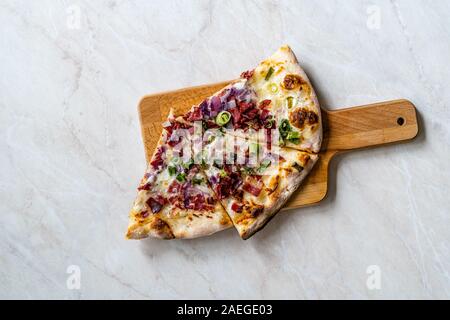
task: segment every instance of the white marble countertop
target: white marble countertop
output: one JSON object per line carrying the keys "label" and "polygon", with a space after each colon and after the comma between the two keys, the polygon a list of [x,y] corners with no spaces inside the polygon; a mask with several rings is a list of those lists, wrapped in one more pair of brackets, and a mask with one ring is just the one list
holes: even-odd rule
{"label": "white marble countertop", "polygon": [[[447,87],[450,83],[450,2],[440,1],[261,1],[33,1],[1,0],[0,11],[0,298],[301,298],[355,298],[359,299],[394,298],[450,298],[450,91]],[[313,80],[323,106],[333,109],[405,97],[415,103],[420,115],[420,134],[414,142],[349,153],[332,162],[329,196],[322,204],[278,215],[267,228],[248,241],[241,241],[234,230],[191,241],[124,241],[128,212],[135,195],[135,186],[146,168],[136,106],[141,96],[150,93],[231,79],[286,43],[291,45]]]}

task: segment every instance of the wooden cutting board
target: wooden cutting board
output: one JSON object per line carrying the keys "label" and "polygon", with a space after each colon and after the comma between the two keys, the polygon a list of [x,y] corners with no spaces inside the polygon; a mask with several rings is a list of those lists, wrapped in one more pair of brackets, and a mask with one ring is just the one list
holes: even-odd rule
{"label": "wooden cutting board", "polygon": [[[320,155],[320,159],[302,185],[286,204],[284,209],[296,208],[316,203],[324,199],[327,193],[328,181],[328,170],[331,159],[338,153],[366,147],[370,147],[413,139],[418,134],[418,126],[415,107],[412,103],[406,100],[397,100],[331,111],[322,108],[324,138]],[[184,113],[190,109],[192,105],[200,103],[204,99],[226,86],[229,82],[223,82],[214,84],[191,87],[168,92],[154,94],[143,97],[139,104],[138,110],[140,117],[141,127],[147,162],[151,157],[162,131],[162,124],[166,119],[171,107],[175,109],[176,114]]]}

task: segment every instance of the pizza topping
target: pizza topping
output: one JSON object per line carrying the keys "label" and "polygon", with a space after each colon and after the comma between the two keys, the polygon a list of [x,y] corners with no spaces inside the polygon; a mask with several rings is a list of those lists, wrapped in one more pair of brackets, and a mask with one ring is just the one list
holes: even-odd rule
{"label": "pizza topping", "polygon": [[273,67],[270,67],[265,77],[265,81],[268,81],[272,75],[274,71]]}
{"label": "pizza topping", "polygon": [[297,99],[294,97],[290,96],[286,98],[287,100],[287,105],[289,109],[290,109],[296,105],[297,103]]}
{"label": "pizza topping", "polygon": [[151,209],[153,213],[157,213],[160,212],[164,204],[168,202],[167,201],[164,197],[157,195],[159,196],[151,197],[146,201],[147,204]]}
{"label": "pizza topping", "polygon": [[219,173],[219,177],[222,178],[228,177],[227,176],[228,174],[227,173],[224,169],[221,169]]}
{"label": "pizza topping", "polygon": [[169,166],[168,169],[169,175],[171,176],[175,175],[177,171],[176,167],[172,166]]}
{"label": "pizza topping", "polygon": [[265,109],[269,107],[272,101],[269,99],[264,99],[266,100],[262,100],[259,105],[260,110],[261,109]]}
{"label": "pizza topping", "polygon": [[243,205],[241,205],[235,202],[234,201],[231,207],[232,210],[238,213],[241,213],[243,210]]}
{"label": "pizza topping", "polygon": [[144,183],[146,184],[140,185],[137,189],[138,191],[147,190],[151,189],[150,188],[150,184],[148,183]]}
{"label": "pizza topping", "polygon": [[168,190],[169,193],[177,193],[181,191],[181,187],[182,187],[177,181],[173,181],[169,187]]}
{"label": "pizza topping", "polygon": [[264,172],[271,164],[271,160],[269,159],[264,159],[261,163],[259,168],[258,169],[258,173],[260,173],[260,174]]}
{"label": "pizza topping", "polygon": [[319,119],[319,116],[313,111],[308,110],[304,108],[300,108],[300,109],[290,113],[290,118],[291,122],[295,127],[299,128],[303,128],[305,124],[312,125],[318,123]]}
{"label": "pizza topping", "polygon": [[269,91],[274,94],[278,92],[278,85],[274,83],[270,83],[268,86]]}
{"label": "pizza topping", "polygon": [[165,151],[165,148],[162,146],[158,148],[154,156],[152,161],[150,163],[154,170],[158,169],[163,166],[164,162],[163,159],[163,155]]}
{"label": "pizza topping", "polygon": [[254,72],[254,70],[250,70],[243,72],[240,76],[240,77],[248,80],[249,79],[253,76]]}
{"label": "pizza topping", "polygon": [[298,87],[300,87],[300,85],[306,83],[299,75],[291,74],[289,74],[285,76],[285,77],[282,84],[284,88],[288,90],[292,90]]}
{"label": "pizza topping", "polygon": [[180,182],[185,182],[186,180],[186,174],[184,173],[180,173],[176,176],[176,180]]}
{"label": "pizza topping", "polygon": [[215,189],[217,195],[219,199],[223,199],[231,195],[234,196],[237,190],[242,183],[242,180],[239,173],[235,172],[231,172],[231,166],[224,166],[224,171],[226,172],[226,176],[214,176],[211,178],[211,182]]}
{"label": "pizza topping", "polygon": [[296,131],[293,130],[288,119],[283,119],[281,122],[279,129],[280,134],[282,141],[280,141],[280,145],[284,145],[285,140],[286,140],[294,144],[299,144],[300,142],[300,133]]}
{"label": "pizza topping", "polygon": [[140,212],[140,217],[144,219],[148,217],[149,216],[149,212],[147,211],[144,211]]}
{"label": "pizza topping", "polygon": [[227,124],[231,119],[231,113],[227,111],[222,111],[217,115],[216,120],[216,124],[220,126],[223,126]]}
{"label": "pizza topping", "polygon": [[[273,117],[274,116],[271,116],[265,120],[264,123],[264,127],[268,129],[274,128],[275,130],[276,126],[275,121]],[[270,136],[267,137],[270,138]],[[270,142],[270,140],[267,141]]]}
{"label": "pizza topping", "polygon": [[199,194],[193,195],[186,194],[185,201],[184,200],[185,206],[185,208],[195,210],[212,210],[213,208],[212,206],[208,204],[203,194]]}
{"label": "pizza topping", "polygon": [[300,143],[300,136],[299,132],[295,131],[290,131],[286,137],[287,140],[291,142],[291,143],[298,144]]}
{"label": "pizza topping", "polygon": [[264,210],[264,207],[263,206],[259,206],[255,208],[254,208],[251,213],[251,215],[253,218],[257,218]]}
{"label": "pizza topping", "polygon": [[279,128],[280,136],[285,139],[291,130],[292,129],[288,119],[283,119],[280,124]]}
{"label": "pizza topping", "polygon": [[294,162],[293,166],[297,171],[302,172],[304,168],[299,164],[296,162]]}
{"label": "pizza topping", "polygon": [[194,164],[194,160],[192,158],[188,160],[188,162],[182,164],[183,167],[188,170],[191,169]]}
{"label": "pizza topping", "polygon": [[261,193],[262,189],[262,182],[260,181],[250,181],[253,179],[246,179],[249,180],[245,182],[242,188],[243,188],[244,191],[248,192],[256,197]]}
{"label": "pizza topping", "polygon": [[205,180],[201,177],[197,178],[198,177],[194,177],[192,180],[192,184],[195,185],[201,185],[204,181]]}
{"label": "pizza topping", "polygon": [[199,107],[194,107],[193,110],[188,113],[185,117],[186,120],[193,122],[202,120],[203,116],[202,115],[202,109]]}

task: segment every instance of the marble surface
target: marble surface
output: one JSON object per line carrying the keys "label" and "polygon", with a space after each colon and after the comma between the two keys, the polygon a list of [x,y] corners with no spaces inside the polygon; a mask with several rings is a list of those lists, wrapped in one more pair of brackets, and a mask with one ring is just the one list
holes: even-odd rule
{"label": "marble surface", "polygon": [[[305,299],[450,298],[450,91],[447,87],[450,82],[450,1],[429,1],[209,1],[34,1],[0,0],[0,298],[61,298],[65,299],[122,298],[294,298]],[[320,205],[279,214],[264,231],[244,243],[232,229],[208,238],[186,241],[124,241],[128,212],[135,195],[135,188],[146,166],[136,107],[141,96],[150,93],[230,79],[249,68],[286,42],[292,46],[314,83],[323,106],[333,109],[405,97],[415,103],[420,115],[420,134],[414,142],[349,153],[336,159],[331,168],[330,195]]]}

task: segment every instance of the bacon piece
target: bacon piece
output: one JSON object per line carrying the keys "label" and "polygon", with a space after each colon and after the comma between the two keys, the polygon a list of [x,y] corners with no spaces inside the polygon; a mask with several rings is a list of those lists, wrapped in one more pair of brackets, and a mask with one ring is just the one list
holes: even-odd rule
{"label": "bacon piece", "polygon": [[155,169],[159,169],[158,168],[163,166],[164,160],[163,162],[162,156],[164,152],[164,147],[159,147],[157,151],[154,156],[153,160],[150,162],[151,166]]}
{"label": "bacon piece", "polygon": [[252,102],[246,103],[248,102],[239,102],[238,104],[240,112],[244,112],[254,107],[254,104]]}
{"label": "bacon piece", "polygon": [[194,107],[194,109],[186,115],[186,120],[191,121],[198,121],[202,120],[203,116],[202,115],[202,109],[197,106],[198,107]]}
{"label": "bacon piece", "polygon": [[254,72],[254,70],[250,70],[243,72],[240,76],[240,77],[248,80],[249,79],[253,76]]}
{"label": "bacon piece", "polygon": [[262,189],[262,188],[255,186],[249,183],[244,183],[243,188],[246,192],[248,192],[256,197],[261,193]]}
{"label": "bacon piece", "polygon": [[225,166],[224,169],[225,171],[229,171],[227,176],[225,177],[217,177],[217,182],[215,185],[215,190],[220,200],[226,198],[231,195],[234,195],[239,187],[242,183],[242,180],[240,176],[237,172],[231,172],[231,166]]}
{"label": "bacon piece", "polygon": [[168,198],[169,203],[176,207],[181,208],[185,207],[184,206],[183,198],[181,194],[175,194],[177,195],[173,195]]}
{"label": "bacon piece", "polygon": [[252,109],[248,111],[249,112],[244,113],[243,117],[249,120],[252,120],[256,118],[258,114],[258,110],[256,109]]}
{"label": "bacon piece", "polygon": [[243,206],[238,204],[239,203],[233,202],[232,206],[231,207],[232,210],[238,213],[241,213],[243,210]]}
{"label": "bacon piece", "polygon": [[261,180],[261,176],[255,175],[253,176],[248,176],[242,188],[245,191],[257,197],[260,193],[262,191],[263,185],[262,181]]}
{"label": "bacon piece", "polygon": [[154,214],[160,212],[163,206],[167,201],[164,197],[160,196],[155,196],[157,197],[150,197],[146,202],[151,209]]}
{"label": "bacon piece", "polygon": [[237,108],[227,110],[232,114],[233,125],[234,123],[235,128],[237,128],[240,122],[241,117],[241,113],[240,112]]}
{"label": "bacon piece", "polygon": [[142,185],[137,188],[139,190],[137,191],[148,190],[150,189],[150,185],[151,184],[147,183],[143,185]]}
{"label": "bacon piece", "polygon": [[265,109],[271,104],[271,100],[270,99],[266,99],[262,101],[261,102],[259,106],[259,108],[264,109]]}
{"label": "bacon piece", "polygon": [[177,181],[173,181],[169,187],[168,190],[169,193],[176,193],[180,192],[182,188],[181,183],[180,185]]}
{"label": "bacon piece", "polygon": [[262,122],[263,120],[263,122],[268,119],[270,115],[270,111],[266,109],[263,109],[260,114],[260,118]]}

